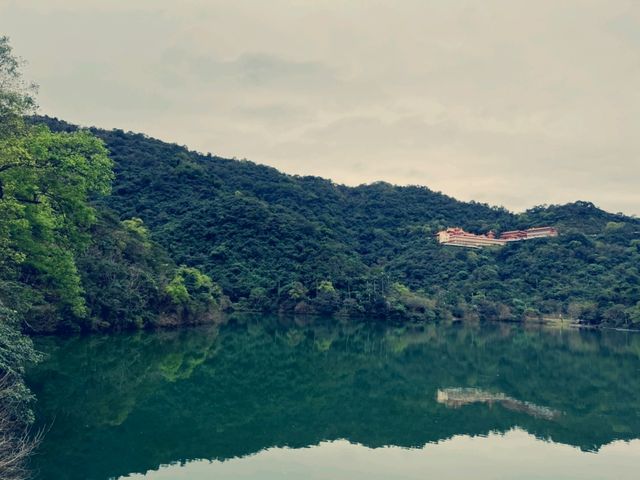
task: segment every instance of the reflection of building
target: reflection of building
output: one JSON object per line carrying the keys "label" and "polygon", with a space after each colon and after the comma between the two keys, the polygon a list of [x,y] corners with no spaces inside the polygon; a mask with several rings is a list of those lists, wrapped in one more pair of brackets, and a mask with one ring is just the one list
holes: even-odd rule
{"label": "reflection of building", "polygon": [[475,403],[485,403],[490,405],[497,403],[510,410],[525,413],[534,417],[548,420],[552,420],[561,414],[559,411],[524,401],[517,400],[502,393],[494,393],[475,388],[448,388],[437,390],[436,398],[437,402],[452,408],[458,408],[465,405]]}
{"label": "reflection of building", "polygon": [[503,245],[509,242],[528,240],[539,238],[554,237],[558,235],[557,229],[550,227],[538,227],[525,230],[519,230],[503,232],[497,239],[494,233],[490,232],[485,235],[479,235],[467,232],[460,228],[455,227],[440,231],[436,234],[439,243],[445,245],[460,246],[474,248],[479,248],[487,246]]}

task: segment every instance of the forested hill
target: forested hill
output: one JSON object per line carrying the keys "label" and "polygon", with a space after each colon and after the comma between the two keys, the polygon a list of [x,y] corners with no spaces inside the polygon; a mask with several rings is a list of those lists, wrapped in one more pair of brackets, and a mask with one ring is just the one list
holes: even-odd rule
{"label": "forested hill", "polygon": [[[104,141],[115,163],[116,178],[111,196],[98,199],[99,205],[113,210],[123,219],[139,217],[150,230],[152,238],[164,247],[176,263],[200,268],[217,282],[238,308],[269,311],[295,311],[299,313],[360,314],[436,319],[469,318],[521,319],[531,317],[564,315],[587,322],[629,326],[640,323],[640,219],[605,212],[585,201],[560,206],[536,207],[520,215],[483,204],[462,202],[420,186],[400,187],[381,182],[357,187],[342,186],[321,178],[286,175],[270,167],[198,153],[139,134],[113,130],[90,129]],[[518,243],[483,251],[438,246],[432,234],[444,227],[459,226],[473,232],[499,231],[543,225],[557,226],[560,237]],[[56,131],[76,128],[53,118],[37,118]]]}

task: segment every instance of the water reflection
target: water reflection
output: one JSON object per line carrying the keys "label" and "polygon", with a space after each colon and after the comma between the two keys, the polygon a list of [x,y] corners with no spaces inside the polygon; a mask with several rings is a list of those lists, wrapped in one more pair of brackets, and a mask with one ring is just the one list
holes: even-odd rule
{"label": "water reflection", "polygon": [[[41,424],[52,426],[33,465],[44,479],[104,479],[157,470],[159,466],[201,459],[222,463],[272,449],[298,449],[342,439],[369,449],[393,446],[419,449],[463,434],[471,438],[512,431],[516,427],[549,446],[564,444],[582,451],[596,451],[613,441],[640,438],[640,335],[621,332],[531,329],[502,324],[454,326],[394,327],[285,319],[241,318],[230,325],[190,330],[39,340],[39,346],[50,358],[31,373],[30,381],[38,397],[37,414]],[[461,408],[449,408],[457,402]]]}
{"label": "water reflection", "polygon": [[580,451],[574,447],[541,441],[521,430],[515,429],[504,434],[492,433],[486,436],[458,436],[417,449],[406,449],[392,446],[373,449],[343,440],[327,442],[306,449],[272,448],[248,457],[213,462],[198,460],[182,464],[165,465],[154,471],[122,477],[131,480],[216,480],[253,478],[263,480],[301,479],[310,480],[385,480],[399,478],[406,480],[443,479],[479,480],[500,479],[536,480],[549,479],[601,480],[611,478],[618,480],[636,480],[638,476],[638,459],[640,455],[640,441],[612,443],[602,448],[597,455]]}
{"label": "water reflection", "polygon": [[512,411],[525,413],[537,418],[552,420],[558,418],[561,412],[525,401],[517,400],[502,393],[492,393],[476,388],[447,388],[438,390],[436,397],[437,402],[453,408],[458,408],[464,405],[475,403],[484,403],[492,406],[495,402]]}

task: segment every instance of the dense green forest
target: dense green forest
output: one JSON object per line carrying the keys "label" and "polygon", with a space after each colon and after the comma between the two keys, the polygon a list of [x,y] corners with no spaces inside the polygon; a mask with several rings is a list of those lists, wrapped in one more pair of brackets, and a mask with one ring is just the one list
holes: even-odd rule
{"label": "dense green forest", "polygon": [[30,340],[22,332],[49,332],[141,327],[148,325],[174,325],[212,320],[224,299],[220,288],[208,277],[195,268],[176,265],[161,247],[154,243],[145,227],[138,218],[121,219],[103,207],[93,205],[90,200],[109,194],[114,176],[113,165],[103,141],[87,131],[53,132],[44,125],[33,125],[25,119],[35,111],[34,87],[21,79],[21,60],[14,56],[7,38],[0,36],[0,471],[4,479],[21,478],[24,459],[32,447],[23,430],[32,418],[28,406],[31,396],[23,381],[25,366],[39,358]]}
{"label": "dense green forest", "polygon": [[[474,202],[466,203],[420,186],[400,187],[381,182],[352,188],[315,177],[290,176],[246,160],[226,159],[198,153],[139,134],[115,130],[109,131],[92,128],[91,132],[104,141],[116,166],[112,195],[95,199],[97,207],[115,211],[122,219],[139,217],[150,232],[150,237],[164,247],[176,263],[199,268],[216,281],[237,309],[271,312],[286,312],[432,320],[478,319],[518,320],[544,317],[573,318],[585,323],[627,327],[640,324],[640,219],[608,213],[585,201],[559,206],[539,206],[520,214]],[[560,237],[510,244],[501,248],[473,250],[439,246],[432,235],[443,227],[460,226],[472,232],[499,231],[545,225],[556,226]],[[76,127],[53,118],[37,118],[55,131],[74,132]]]}
{"label": "dense green forest", "polygon": [[[82,129],[55,118],[30,116],[36,106],[32,90],[21,80],[19,65],[4,38],[2,155],[0,170],[0,247],[3,251],[0,275],[0,302],[22,317],[25,328],[42,332],[134,328],[208,321],[221,309],[426,320],[485,319],[513,320],[562,316],[587,323],[629,327],[640,323],[640,219],[604,212],[588,202],[536,207],[521,214],[473,202],[462,202],[420,186],[400,187],[381,182],[352,188],[320,178],[293,176],[245,160],[225,159],[121,130]],[[555,226],[561,236],[482,250],[457,249],[438,245],[432,234],[447,226],[459,226],[473,232],[499,231],[545,225]]]}
{"label": "dense green forest", "polygon": [[[0,40],[0,374],[0,394],[8,425],[16,425],[28,418],[25,402],[31,397],[21,380],[25,364],[38,358],[25,332],[60,332],[142,328],[211,322],[225,309],[425,321],[494,319],[509,320],[562,316],[590,324],[630,327],[640,326],[640,219],[604,212],[588,202],[536,207],[521,214],[475,202],[466,203],[420,186],[400,187],[381,182],[352,188],[320,178],[293,176],[244,160],[219,158],[127,131],[79,128],[54,118],[36,116],[35,89],[21,77],[21,64],[4,36]],[[559,238],[517,243],[495,249],[469,250],[438,246],[432,235],[443,227],[458,226],[477,233],[543,225],[558,227]]]}

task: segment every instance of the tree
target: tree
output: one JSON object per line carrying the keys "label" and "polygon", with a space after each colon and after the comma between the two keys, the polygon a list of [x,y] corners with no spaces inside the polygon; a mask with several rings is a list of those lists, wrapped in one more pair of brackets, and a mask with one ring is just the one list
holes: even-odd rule
{"label": "tree", "polygon": [[324,280],[318,284],[316,297],[314,300],[314,304],[319,313],[327,315],[334,313],[340,307],[340,298],[339,294],[334,287],[331,281]]}
{"label": "tree", "polygon": [[[112,162],[102,141],[87,132],[54,133],[44,126],[28,126],[22,118],[36,107],[32,96],[33,88],[23,82],[20,73],[20,61],[13,56],[7,37],[0,37],[0,259],[0,275],[6,278],[13,271],[19,276],[37,277],[36,288],[46,291],[47,304],[60,304],[61,309],[79,317],[86,313],[80,280],[75,263],[75,254],[88,244],[87,230],[95,220],[95,210],[88,202],[89,195],[108,193],[113,179]],[[11,297],[6,300],[11,307]]]}
{"label": "tree", "polygon": [[222,294],[221,288],[208,277],[197,269],[184,266],[181,266],[165,289],[166,292],[177,311],[184,318],[210,314],[221,305]]}
{"label": "tree", "polygon": [[[88,229],[95,221],[95,209],[87,202],[90,195],[109,193],[112,177],[112,163],[102,142],[87,132],[65,133],[53,133],[44,126],[30,128],[18,138],[9,139],[15,148],[12,156],[3,158],[3,167],[0,173],[0,209],[4,214],[1,221],[4,244],[15,264],[19,264],[22,274],[38,274],[38,287],[46,290],[49,297],[63,309],[78,317],[86,314],[79,275],[75,263],[75,255],[87,246],[89,240]],[[0,138],[0,151],[4,143]]]}
{"label": "tree", "polygon": [[20,70],[24,62],[14,55],[8,37],[1,35],[0,40],[0,137],[5,138],[14,135],[24,127],[23,119],[24,115],[35,111],[36,104],[34,96],[37,86],[24,81]]}
{"label": "tree", "polygon": [[640,302],[636,303],[633,307],[629,308],[628,313],[627,311],[628,315],[629,321],[633,327],[637,328],[640,324]]}
{"label": "tree", "polygon": [[20,332],[21,320],[16,311],[6,307],[5,301],[13,299],[19,305],[23,298],[11,277],[17,264],[27,259],[26,254],[16,247],[10,235],[17,227],[25,227],[25,219],[20,216],[25,204],[18,203],[7,191],[6,177],[19,165],[27,163],[23,138],[27,130],[22,116],[34,110],[35,104],[32,95],[34,87],[23,82],[20,70],[21,62],[13,54],[7,37],[0,37],[0,434],[2,446],[0,450],[0,469],[3,473],[3,478],[21,478],[25,461],[34,444],[29,442],[24,442],[26,425],[34,419],[29,406],[32,396],[23,379],[26,364],[40,359],[30,339]]}
{"label": "tree", "polygon": [[[23,115],[33,111],[35,104],[32,96],[33,90],[23,82],[20,69],[21,61],[13,55],[8,37],[4,36],[0,38],[0,174],[14,166],[22,154],[18,140],[25,130]],[[14,263],[19,261],[23,258],[14,250],[10,248],[7,230],[7,222],[1,220],[9,218],[14,215],[14,206],[6,203],[0,202],[0,275]],[[0,176],[0,200],[4,198],[4,185]]]}
{"label": "tree", "polygon": [[304,300],[307,296],[308,290],[300,281],[296,281],[289,285],[287,293],[288,293],[289,298],[297,302]]}

